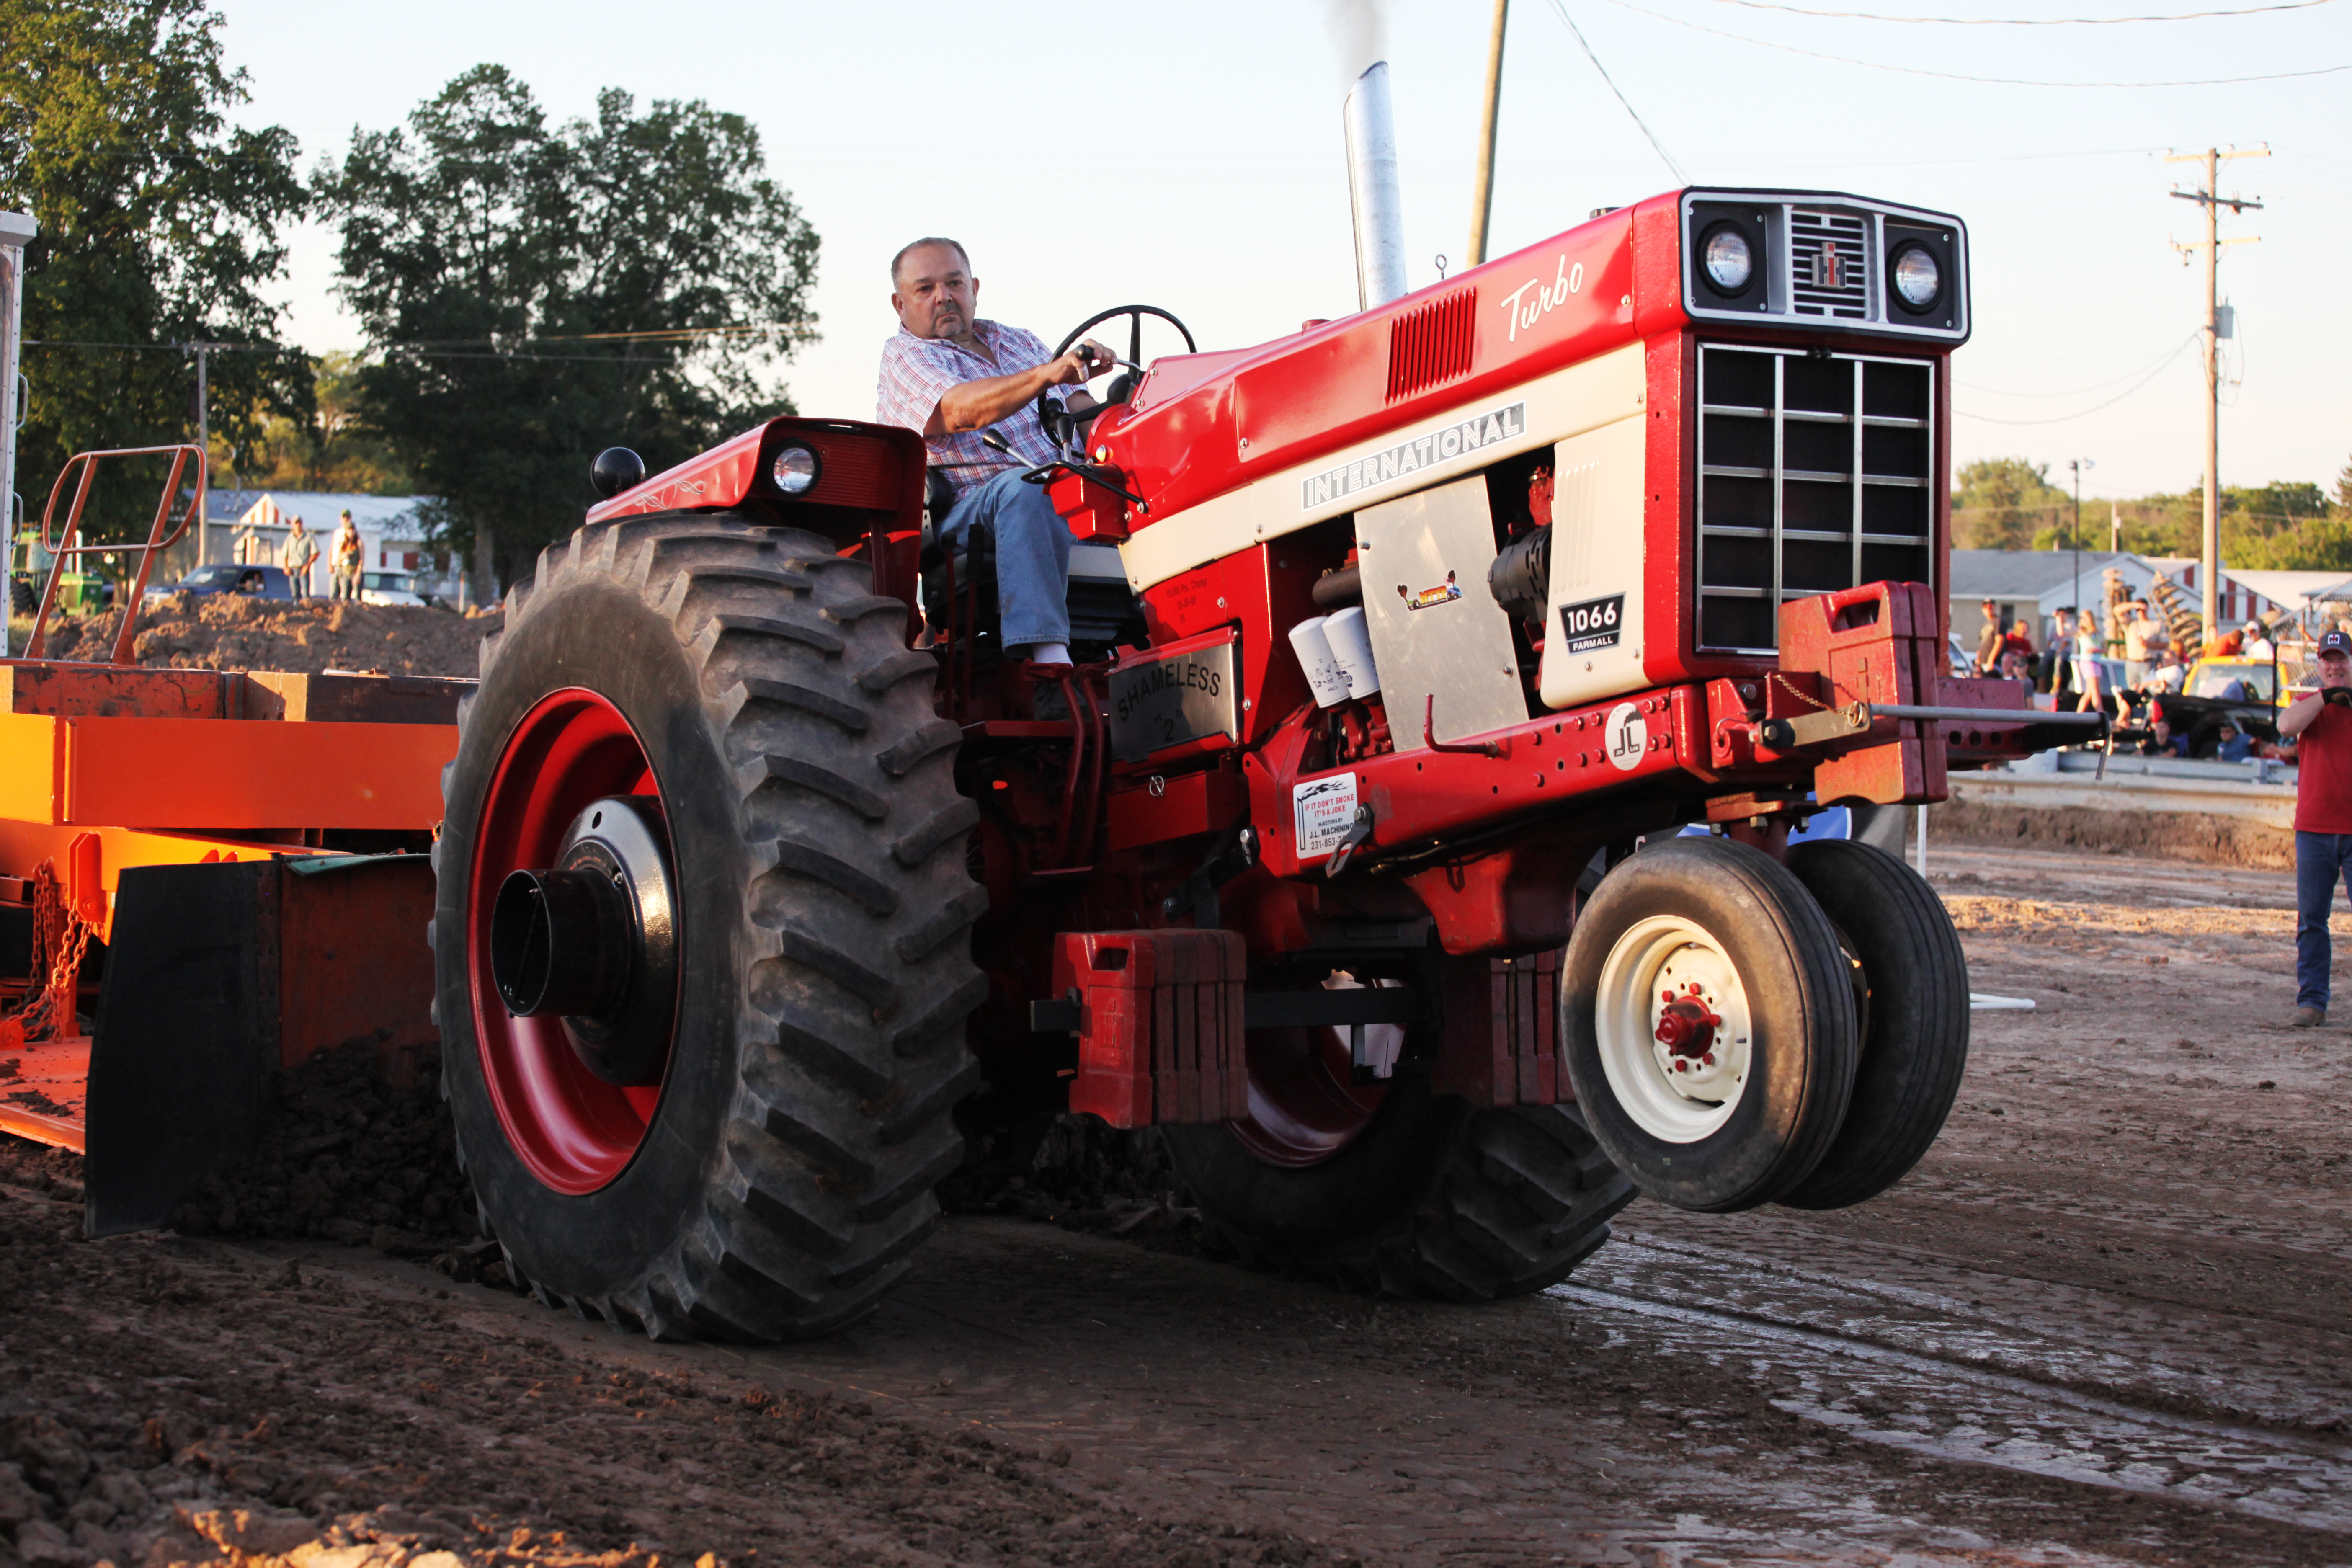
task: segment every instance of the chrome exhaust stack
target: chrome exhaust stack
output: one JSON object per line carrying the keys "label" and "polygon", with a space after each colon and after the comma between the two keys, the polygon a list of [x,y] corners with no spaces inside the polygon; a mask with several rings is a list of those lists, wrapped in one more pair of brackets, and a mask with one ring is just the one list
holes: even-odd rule
{"label": "chrome exhaust stack", "polygon": [[1388,63],[1375,61],[1359,77],[1345,100],[1344,120],[1352,216],[1359,279],[1360,310],[1383,304],[1408,292],[1396,143]]}

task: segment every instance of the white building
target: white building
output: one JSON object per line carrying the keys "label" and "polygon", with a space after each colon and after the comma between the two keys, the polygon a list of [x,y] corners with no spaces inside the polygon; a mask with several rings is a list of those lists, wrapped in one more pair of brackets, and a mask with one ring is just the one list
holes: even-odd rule
{"label": "white building", "polygon": [[455,601],[457,574],[442,570],[442,559],[430,550],[417,509],[428,497],[394,497],[330,492],[235,490],[211,492],[209,555],[212,560],[278,563],[297,517],[315,540],[318,552],[306,591],[322,596],[332,590],[330,547],[343,510],[350,510],[362,543],[362,570],[369,572],[401,572],[414,574],[418,593]]}

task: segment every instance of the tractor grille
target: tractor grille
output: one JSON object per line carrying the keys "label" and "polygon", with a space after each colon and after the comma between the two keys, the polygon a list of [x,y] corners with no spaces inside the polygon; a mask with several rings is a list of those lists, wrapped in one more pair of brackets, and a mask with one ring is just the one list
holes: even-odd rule
{"label": "tractor grille", "polygon": [[1473,362],[1476,289],[1466,288],[1406,311],[1392,321],[1386,400],[1391,402],[1469,374]]}
{"label": "tractor grille", "polygon": [[1923,361],[1702,344],[1698,353],[1697,642],[1705,650],[1766,653],[1777,650],[1778,605],[1786,600],[1882,580],[1920,582],[1935,589],[1933,372]]}
{"label": "tractor grille", "polygon": [[1867,316],[1867,231],[1864,218],[1857,214],[1797,208],[1790,212],[1793,313],[1861,320]]}

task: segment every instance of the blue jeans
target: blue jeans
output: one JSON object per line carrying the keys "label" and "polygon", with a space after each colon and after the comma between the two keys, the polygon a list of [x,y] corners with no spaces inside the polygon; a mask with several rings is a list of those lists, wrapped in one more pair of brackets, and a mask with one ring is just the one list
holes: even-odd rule
{"label": "blue jeans", "polygon": [[2336,885],[2352,865],[2352,836],[2295,832],[2297,910],[2296,943],[2297,1006],[2327,1010],[2330,998],[2331,942],[2327,921]]}
{"label": "blue jeans", "polygon": [[961,493],[940,530],[942,542],[953,548],[974,524],[986,523],[993,538],[1001,647],[1011,649],[1041,643],[1068,642],[1067,574],[1074,536],[1050,502],[1045,487],[1024,482],[1022,470],[1009,468]]}

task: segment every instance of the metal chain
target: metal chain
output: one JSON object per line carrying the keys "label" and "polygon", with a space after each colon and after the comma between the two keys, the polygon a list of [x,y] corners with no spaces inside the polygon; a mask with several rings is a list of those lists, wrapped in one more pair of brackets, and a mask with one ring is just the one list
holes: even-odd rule
{"label": "metal chain", "polygon": [[25,1041],[73,1034],[79,974],[93,930],[67,901],[51,861],[45,861],[33,872],[34,910],[27,974],[43,976],[41,986],[30,992],[25,1005],[0,1020],[16,1025]]}
{"label": "metal chain", "polygon": [[1794,697],[1816,710],[1825,711],[1831,710],[1832,705],[1824,703],[1794,687],[1780,671],[1776,670],[1770,675],[1770,679]]}

